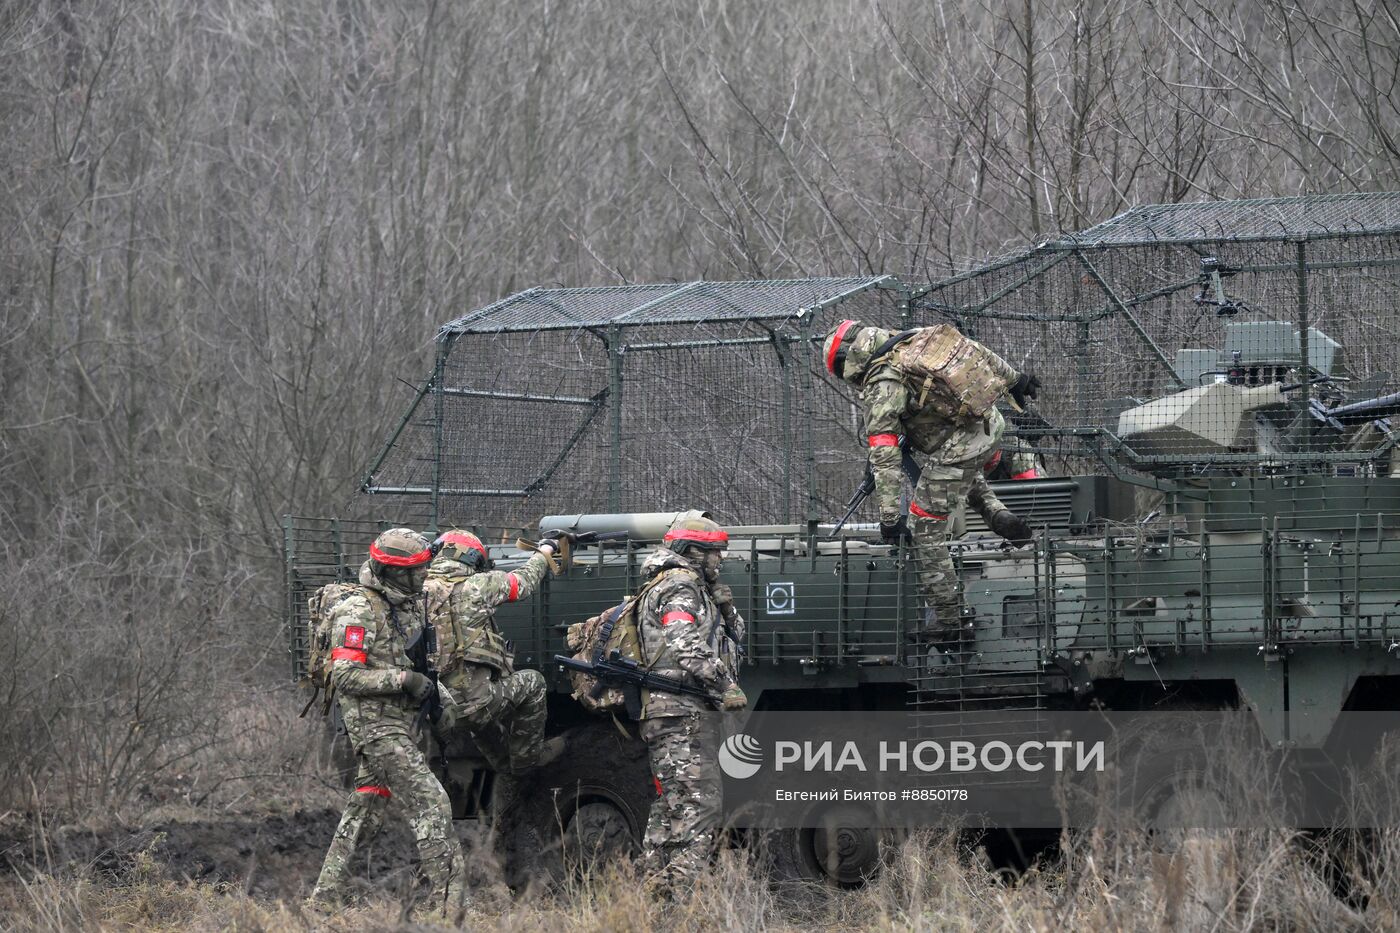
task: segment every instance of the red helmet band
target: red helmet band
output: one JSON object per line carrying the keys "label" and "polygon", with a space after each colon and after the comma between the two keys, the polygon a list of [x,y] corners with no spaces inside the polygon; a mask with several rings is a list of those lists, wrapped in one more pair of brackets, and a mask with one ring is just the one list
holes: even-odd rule
{"label": "red helmet band", "polygon": [[716,531],[703,531],[680,529],[668,532],[664,537],[664,541],[684,540],[705,543],[728,543],[728,533],[722,530]]}
{"label": "red helmet band", "polygon": [[489,557],[487,551],[480,541],[472,537],[462,534],[449,533],[443,535],[438,539],[441,544],[445,545],[450,544],[468,548],[477,551],[485,557]]}
{"label": "red helmet band", "polygon": [[848,319],[842,321],[836,331],[827,355],[826,366],[829,372],[839,376],[835,371],[835,362],[836,356],[846,333],[856,322]]}
{"label": "red helmet band", "polygon": [[373,542],[369,549],[370,558],[386,566],[405,567],[415,567],[428,563],[432,558],[431,550],[423,550],[412,555],[404,556],[389,555],[380,550]]}

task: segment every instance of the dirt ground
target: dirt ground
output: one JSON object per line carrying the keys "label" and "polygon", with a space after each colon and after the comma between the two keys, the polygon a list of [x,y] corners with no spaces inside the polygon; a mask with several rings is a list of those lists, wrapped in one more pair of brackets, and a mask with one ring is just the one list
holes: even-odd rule
{"label": "dirt ground", "polygon": [[[1368,840],[1362,865],[1354,854],[1333,866],[1348,877],[1345,897],[1302,838],[1272,830],[1190,835],[1171,844],[1129,834],[1086,833],[1066,838],[1057,857],[1012,881],[995,871],[983,851],[950,832],[917,835],[892,848],[877,879],[859,889],[840,891],[809,882],[779,884],[741,850],[723,852],[712,872],[672,900],[657,900],[623,862],[592,876],[513,895],[492,877],[493,864],[474,835],[465,840],[475,876],[472,905],[452,928],[591,933],[664,929],[675,931],[746,930],[801,931],[870,929],[1055,931],[1064,929],[1273,931],[1395,929],[1397,915],[1388,884],[1400,859],[1400,835],[1389,833]],[[286,812],[236,816],[185,811],[154,812],[138,825],[46,825],[11,814],[0,817],[0,928],[22,931],[87,930],[197,931],[420,930],[432,927],[405,909],[412,900],[414,849],[405,825],[391,819],[356,873],[363,883],[355,906],[326,915],[303,906],[339,815],[329,808],[292,808]]]}
{"label": "dirt ground", "polygon": [[[110,826],[98,828],[71,824],[38,831],[39,825],[10,818],[0,826],[0,876],[41,872],[49,876],[86,875],[118,884],[130,873],[139,856],[146,853],[165,879],[236,886],[252,897],[267,900],[301,899],[311,890],[339,817],[338,810],[322,809],[252,817],[200,818],[194,814],[151,821],[139,826]],[[386,894],[411,882],[414,843],[404,823],[390,819],[376,841],[364,851],[367,863],[357,875],[374,878]]]}

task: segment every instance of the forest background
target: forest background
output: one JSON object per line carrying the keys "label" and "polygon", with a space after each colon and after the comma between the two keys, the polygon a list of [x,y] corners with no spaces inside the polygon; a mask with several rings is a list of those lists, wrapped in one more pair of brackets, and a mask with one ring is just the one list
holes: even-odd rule
{"label": "forest background", "polygon": [[983,257],[1093,224],[1138,203],[1400,189],[1400,13],[1387,1],[1019,0],[1002,2],[745,2],[245,0],[11,0],[0,5],[0,634],[0,812],[118,813],[168,802],[238,808],[317,770],[287,671],[282,623],[281,515],[343,513],[403,397],[403,383],[427,371],[437,324],[525,286],[882,273],[927,281]]}

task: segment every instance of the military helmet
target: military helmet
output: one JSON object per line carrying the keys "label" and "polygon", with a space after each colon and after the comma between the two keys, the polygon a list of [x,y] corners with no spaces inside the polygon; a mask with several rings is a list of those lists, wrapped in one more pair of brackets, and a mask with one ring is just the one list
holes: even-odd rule
{"label": "military helmet", "polygon": [[698,547],[704,550],[722,551],[728,544],[728,536],[721,526],[701,513],[690,512],[679,515],[672,523],[663,540],[663,545],[678,554],[683,554],[688,547]]}
{"label": "military helmet", "polygon": [[378,570],[382,567],[410,568],[425,565],[431,561],[434,552],[431,545],[425,536],[409,528],[394,528],[381,533],[370,546],[369,555]]}
{"label": "military helmet", "polygon": [[849,382],[859,385],[876,350],[893,336],[894,332],[875,326],[868,326],[852,320],[844,320],[829,334],[824,344],[824,357],[828,371]]}
{"label": "military helmet", "polygon": [[839,322],[828,335],[824,342],[822,352],[827,370],[839,378],[844,378],[843,373],[848,347],[846,342],[848,337],[853,339],[862,326],[859,322],[847,319]]}
{"label": "military helmet", "polygon": [[394,528],[381,533],[369,547],[369,562],[373,573],[384,585],[407,595],[415,595],[421,591],[428,567],[435,550],[426,537],[408,528]]}
{"label": "military helmet", "polygon": [[489,569],[492,564],[488,550],[477,536],[469,532],[453,529],[440,535],[433,544],[437,556],[457,561],[476,571]]}

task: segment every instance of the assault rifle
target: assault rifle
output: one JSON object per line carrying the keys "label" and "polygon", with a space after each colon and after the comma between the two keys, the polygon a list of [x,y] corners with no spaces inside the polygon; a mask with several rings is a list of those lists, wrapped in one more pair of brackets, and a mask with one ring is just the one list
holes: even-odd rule
{"label": "assault rifle", "polygon": [[613,650],[607,658],[597,657],[590,663],[580,661],[571,656],[555,655],[554,660],[563,667],[589,675],[598,681],[598,691],[605,684],[615,684],[624,688],[628,713],[635,718],[640,714],[640,691],[644,689],[702,698],[718,706],[721,700],[718,696],[702,688],[693,686],[675,678],[656,673],[634,660],[623,657],[619,650]]}
{"label": "assault rifle", "polygon": [[421,705],[415,723],[415,729],[421,729],[425,719],[435,725],[441,718],[443,711],[438,688],[439,673],[431,666],[430,659],[437,651],[435,627],[425,618],[422,626],[405,648],[405,652],[411,663],[414,671],[424,675],[431,681],[432,689]]}
{"label": "assault rifle", "polygon": [[[846,504],[846,510],[827,537],[831,539],[836,537],[844,526],[875,490],[875,479],[872,466],[867,458],[864,474],[860,483]],[[908,449],[905,436],[901,435],[899,441],[901,456],[901,466],[913,485],[917,485],[923,471]]]}

